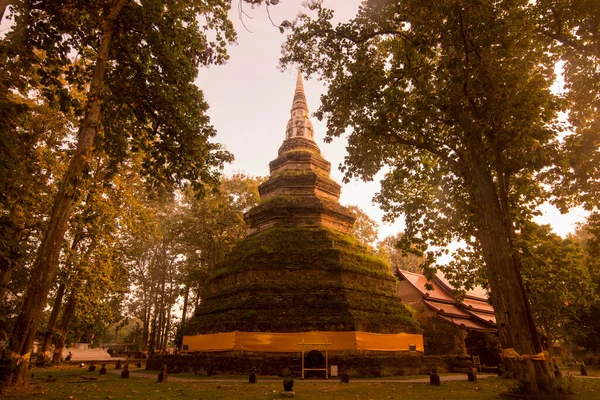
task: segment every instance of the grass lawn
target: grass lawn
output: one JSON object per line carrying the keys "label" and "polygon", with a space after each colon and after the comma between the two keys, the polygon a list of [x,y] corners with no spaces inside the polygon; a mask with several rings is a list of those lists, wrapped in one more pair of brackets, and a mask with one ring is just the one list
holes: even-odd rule
{"label": "grass lawn", "polygon": [[[580,375],[580,368],[579,366],[575,366],[573,367],[564,367],[560,368],[561,372],[564,374],[568,373],[571,374],[576,375]],[[586,366],[586,371],[587,369],[588,376],[600,377],[600,368],[596,366]]]}
{"label": "grass lawn", "polygon": [[[29,391],[5,395],[4,398],[33,399],[70,399],[74,400],[101,399],[148,399],[152,400],[187,399],[281,399],[282,382],[260,382],[254,385],[243,382],[169,382],[160,384],[156,383],[155,374],[153,379],[134,377],[122,380],[119,375],[110,373],[103,377],[96,373],[87,372],[87,368],[79,368],[71,366],[40,368],[32,370],[34,374]],[[466,381],[443,382],[440,388],[421,383],[406,383],[362,382],[356,379],[345,385],[333,380],[329,382],[301,381],[296,379],[294,389],[297,399],[324,400],[351,399],[405,399],[438,400],[497,399],[500,392],[506,390],[507,381],[496,378],[485,378],[474,384]],[[576,379],[575,383],[579,386],[577,398],[587,400],[600,399],[600,379]],[[43,382],[40,378],[50,376],[57,378],[56,382]],[[83,381],[82,377],[95,377],[98,381]],[[174,374],[169,377],[182,377]]]}

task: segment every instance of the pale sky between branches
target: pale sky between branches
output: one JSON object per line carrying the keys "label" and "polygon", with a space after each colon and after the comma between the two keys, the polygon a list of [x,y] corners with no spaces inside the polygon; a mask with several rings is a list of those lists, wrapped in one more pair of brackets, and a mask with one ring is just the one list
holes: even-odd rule
{"label": "pale sky between branches", "polygon": [[[229,48],[230,58],[226,65],[201,69],[196,82],[203,91],[210,106],[208,113],[218,133],[215,141],[223,144],[235,157],[235,161],[225,169],[226,174],[240,172],[254,176],[265,176],[269,174],[268,163],[277,157],[277,151],[285,136],[285,129],[290,113],[296,78],[296,70],[280,71],[277,66],[285,36],[270,22],[265,6],[252,8],[244,3],[244,10],[249,16],[242,16],[243,24],[238,15],[238,1],[234,0],[230,15],[238,34],[238,44]],[[380,223],[379,240],[403,230],[404,224],[400,219],[393,224],[381,224],[383,213],[371,200],[379,188],[379,178],[372,182],[353,181],[342,185],[342,195],[339,201],[344,205],[357,205],[374,220]],[[346,142],[345,138],[338,138],[329,144],[323,142],[326,130],[325,123],[311,117],[315,132],[315,140],[321,148],[323,156],[332,164],[331,178],[342,184],[342,174],[337,167],[344,159]],[[535,222],[552,225],[555,232],[563,237],[574,231],[576,223],[583,220],[586,214],[583,210],[574,210],[564,216],[550,204],[540,208],[544,215]],[[281,0],[278,5],[269,7],[272,20],[276,25],[285,20],[292,21],[303,8],[301,0]],[[339,21],[345,21],[355,16],[361,0],[323,0],[324,5],[335,10],[335,18]],[[318,81],[316,76],[311,76],[304,84],[309,109],[311,113],[318,108],[321,96],[326,90],[322,82]]]}
{"label": "pale sky between branches", "polygon": [[[239,16],[237,0],[232,0],[231,18],[238,34],[238,43],[229,47],[230,60],[224,65],[200,68],[196,84],[201,88],[210,107],[208,114],[218,133],[215,141],[224,145],[235,157],[235,161],[224,169],[227,175],[239,172],[253,176],[265,176],[269,174],[268,163],[277,157],[277,151],[283,140],[293,98],[297,71],[290,69],[281,72],[278,68],[281,46],[287,36],[271,23],[265,5],[252,8],[243,2],[243,10],[248,15]],[[332,165],[331,177],[343,186],[340,201],[343,205],[357,205],[379,224],[379,240],[403,230],[404,224],[401,219],[392,224],[382,224],[383,213],[371,199],[379,191],[381,175],[370,183],[354,180],[347,184],[342,184],[342,175],[337,167],[344,161],[346,138],[338,138],[329,144],[323,142],[326,130],[325,123],[311,117],[315,132],[315,140],[320,147],[323,155]],[[580,209],[575,209],[565,216],[549,204],[540,208],[544,215],[536,219],[537,223],[551,224],[555,232],[564,237],[575,229],[577,222],[584,220],[586,213]],[[284,20],[292,21],[303,8],[303,0],[280,0],[279,5],[268,7],[272,21],[278,25]],[[362,0],[323,0],[324,5],[335,10],[336,21],[346,21],[354,17]],[[318,108],[321,96],[327,88],[312,75],[304,84],[309,111],[313,112]],[[10,29],[10,22],[5,18],[0,25],[0,38]]]}

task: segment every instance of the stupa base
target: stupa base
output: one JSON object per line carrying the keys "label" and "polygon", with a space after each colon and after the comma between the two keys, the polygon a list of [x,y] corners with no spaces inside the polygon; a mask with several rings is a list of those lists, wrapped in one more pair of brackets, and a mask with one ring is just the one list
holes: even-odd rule
{"label": "stupa base", "polygon": [[[167,364],[170,373],[190,373],[202,376],[227,375],[249,375],[255,367],[257,375],[301,377],[302,359],[300,352],[278,353],[235,351],[225,352],[205,352],[158,356],[151,358],[146,365],[146,369],[159,371],[163,364]],[[346,372],[350,378],[397,376],[420,374],[428,374],[433,367],[440,373],[451,371],[456,363],[455,356],[427,356],[420,352],[407,351],[395,352],[355,351],[329,352],[329,366],[336,366],[340,373]],[[307,371],[304,376],[308,379],[325,379],[325,371]]]}

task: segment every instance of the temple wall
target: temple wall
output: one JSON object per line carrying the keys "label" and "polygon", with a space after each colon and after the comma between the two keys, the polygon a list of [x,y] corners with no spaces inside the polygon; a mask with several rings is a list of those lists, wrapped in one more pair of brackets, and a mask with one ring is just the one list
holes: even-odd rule
{"label": "temple wall", "polygon": [[[147,361],[146,370],[159,370],[163,364],[167,364],[170,373],[191,373],[204,376],[222,374],[240,374],[247,375],[255,368],[260,380],[260,375],[290,375],[298,378],[301,374],[301,353],[258,353],[238,351],[233,352],[205,353],[160,356]],[[470,365],[470,361],[450,356],[427,356],[417,352],[402,352],[390,354],[374,352],[353,351],[355,352],[331,352],[329,359],[329,365],[337,365],[340,372],[346,371],[351,378],[377,377],[428,374],[432,368],[436,368],[438,373],[462,370]],[[324,377],[324,372],[313,372],[311,376]]]}

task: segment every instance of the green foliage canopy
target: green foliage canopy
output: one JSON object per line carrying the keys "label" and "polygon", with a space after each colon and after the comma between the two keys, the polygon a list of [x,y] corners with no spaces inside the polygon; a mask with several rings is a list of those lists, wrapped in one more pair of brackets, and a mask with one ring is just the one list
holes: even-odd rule
{"label": "green foliage canopy", "polygon": [[584,262],[584,253],[580,243],[570,238],[564,239],[551,232],[550,226],[530,223],[523,228],[519,236],[519,243],[522,249],[523,259],[522,274],[532,306],[532,311],[537,323],[552,344],[555,340],[566,339],[573,339],[581,335],[580,317],[588,312],[590,307],[597,299],[590,274]]}
{"label": "green foliage canopy", "polygon": [[[593,196],[579,197],[558,188],[565,179],[578,185],[585,181],[579,176],[598,177],[598,166],[560,140],[564,128],[558,113],[567,109],[588,110],[576,96],[562,96],[553,92],[555,63],[562,57],[567,58],[565,73],[575,92],[583,93],[583,83],[597,65],[596,53],[587,52],[581,65],[575,54],[560,50],[540,21],[540,7],[562,2],[496,1],[473,2],[465,1],[368,0],[362,3],[354,20],[333,26],[333,11],[324,8],[319,0],[309,3],[316,16],[300,15],[292,25],[292,32],[283,48],[282,65],[298,63],[306,74],[318,73],[329,86],[316,115],[327,120],[328,140],[348,133],[348,154],[342,167],[347,179],[355,177],[371,179],[386,166],[381,192],[375,197],[391,220],[403,214],[407,223],[402,247],[425,251],[431,244],[440,250],[427,254],[431,264],[450,242],[461,240],[465,246],[455,253],[452,268],[484,265],[495,308],[502,347],[516,349],[521,354],[537,354],[541,349],[520,273],[521,260],[516,243],[516,234],[537,212],[538,205],[552,198],[561,204],[593,200]],[[535,380],[517,360],[504,360],[509,370],[525,380],[524,393],[552,392],[549,373],[543,363],[535,362]],[[569,138],[569,142],[598,144],[599,133],[574,123],[576,129]],[[584,40],[597,40],[599,10],[596,5],[587,10],[571,7],[566,15],[592,15],[596,23]],[[565,24],[566,32],[577,32],[577,17]],[[471,279],[473,274],[462,274],[463,279]],[[595,185],[588,185],[585,192],[591,192]]]}
{"label": "green foliage canopy", "polygon": [[364,211],[357,206],[353,205],[348,205],[350,206],[345,206],[355,215],[356,219],[354,224],[352,234],[358,238],[362,243],[370,245],[374,244],[378,237],[378,232],[379,224],[375,221],[370,218]]}
{"label": "green foliage canopy", "polygon": [[[379,1],[364,2],[354,20],[334,27],[331,22],[332,12],[313,2],[318,17],[300,16],[284,49],[282,64],[299,63],[307,74],[317,73],[330,85],[316,114],[320,118],[327,118],[327,140],[343,135],[350,127],[346,159],[343,167],[347,180],[355,176],[371,180],[384,165],[389,167],[376,198],[391,220],[404,214],[407,224],[403,246],[425,250],[428,244],[442,249],[453,241],[462,240],[469,251],[456,252],[455,259],[468,263],[480,256],[479,245],[475,239],[476,206],[472,197],[474,188],[473,145],[480,159],[477,166],[495,176],[497,196],[510,206],[509,217],[516,222],[530,219],[536,212],[536,207],[550,196],[535,175],[553,164],[552,155],[557,153],[557,134],[562,130],[555,119],[564,102],[550,90],[554,80],[554,64],[556,60],[539,41],[534,21],[527,11],[526,2],[473,5],[461,2],[417,1]],[[478,135],[476,144],[468,137],[472,134]]]}

